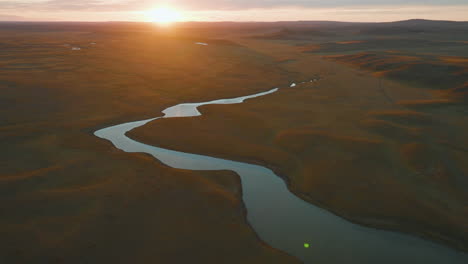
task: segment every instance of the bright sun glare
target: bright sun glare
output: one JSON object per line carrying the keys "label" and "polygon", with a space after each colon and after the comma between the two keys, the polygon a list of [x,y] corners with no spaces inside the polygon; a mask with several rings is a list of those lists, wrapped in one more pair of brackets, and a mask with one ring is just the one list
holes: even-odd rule
{"label": "bright sun glare", "polygon": [[148,20],[155,23],[165,26],[166,26],[174,22],[181,21],[182,17],[181,13],[175,9],[170,7],[159,7],[159,8],[152,10],[151,10],[147,12]]}

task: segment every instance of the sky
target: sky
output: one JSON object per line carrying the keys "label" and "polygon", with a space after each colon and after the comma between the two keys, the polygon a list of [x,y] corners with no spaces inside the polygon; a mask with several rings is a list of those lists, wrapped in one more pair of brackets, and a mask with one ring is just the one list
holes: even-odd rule
{"label": "sky", "polygon": [[313,20],[356,21],[366,22],[373,21],[392,21],[419,18],[424,19],[447,20],[468,21],[468,0],[329,0],[0,0],[0,21],[140,21],[147,21],[151,20],[150,10],[163,6],[169,6],[181,13],[178,20],[187,21],[280,21]]}

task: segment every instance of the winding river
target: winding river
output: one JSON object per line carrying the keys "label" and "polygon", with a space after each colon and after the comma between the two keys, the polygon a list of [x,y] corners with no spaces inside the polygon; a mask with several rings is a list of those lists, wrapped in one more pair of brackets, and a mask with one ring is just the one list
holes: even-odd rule
{"label": "winding river", "polygon": [[[202,105],[213,104],[232,104],[241,103],[245,100],[270,94],[279,90],[276,88],[269,91],[248,96],[200,103],[184,103],[167,108],[163,111],[164,116],[145,120],[121,124],[95,131],[95,136],[111,141],[115,147],[127,152],[135,152],[148,153],[170,167],[191,170],[230,170],[236,172],[241,178],[243,193],[243,201],[247,210],[247,220],[262,240],[273,247],[281,250],[299,258],[305,263],[325,263],[329,264],[348,263],[413,264],[417,263],[432,264],[468,264],[468,254],[457,251],[439,244],[409,235],[366,227],[355,224],[300,199],[289,191],[284,181],[269,169],[261,166],[207,156],[187,153],[161,148],[141,143],[126,136],[126,132],[161,118],[182,117],[194,117],[202,114],[196,108]],[[304,243],[309,243],[309,248],[304,247]]]}

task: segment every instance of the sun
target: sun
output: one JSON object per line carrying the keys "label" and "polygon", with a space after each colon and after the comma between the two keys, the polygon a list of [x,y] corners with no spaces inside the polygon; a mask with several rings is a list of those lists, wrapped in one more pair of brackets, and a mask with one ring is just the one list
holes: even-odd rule
{"label": "sun", "polygon": [[182,13],[177,10],[171,7],[161,7],[154,9],[147,12],[147,16],[149,21],[152,22],[165,26],[169,25],[174,22],[180,21],[182,18]]}

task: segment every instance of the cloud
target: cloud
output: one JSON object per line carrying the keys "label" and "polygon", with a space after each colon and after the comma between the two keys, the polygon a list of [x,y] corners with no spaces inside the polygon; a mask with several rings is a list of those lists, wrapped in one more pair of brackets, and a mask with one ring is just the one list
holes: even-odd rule
{"label": "cloud", "polygon": [[173,2],[181,5],[182,6],[189,6],[194,9],[204,9],[227,10],[237,10],[259,8],[276,8],[291,7],[314,8],[326,8],[352,6],[375,6],[416,5],[468,5],[467,0],[234,0],[199,0],[195,1],[191,0],[174,0]]}
{"label": "cloud", "polygon": [[12,9],[30,11],[85,11],[104,12],[127,11],[135,11],[144,10],[156,6],[165,4],[177,6],[189,10],[240,10],[258,8],[274,8],[291,7],[314,8],[324,8],[354,6],[368,6],[427,5],[467,5],[467,0],[368,0],[266,0],[26,0],[18,1],[9,0],[0,2],[0,10]]}
{"label": "cloud", "polygon": [[14,15],[10,15],[0,14],[0,21],[23,21],[27,19],[24,17]]}

